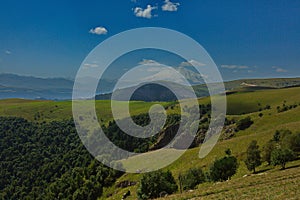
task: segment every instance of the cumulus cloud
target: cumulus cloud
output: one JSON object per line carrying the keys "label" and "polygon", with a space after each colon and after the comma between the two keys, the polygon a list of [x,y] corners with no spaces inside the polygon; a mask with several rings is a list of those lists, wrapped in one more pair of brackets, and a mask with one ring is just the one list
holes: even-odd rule
{"label": "cumulus cloud", "polygon": [[177,3],[174,3],[169,0],[165,0],[164,3],[163,7],[162,5],[162,10],[165,11],[173,12],[178,10],[178,6],[181,4]]}
{"label": "cumulus cloud", "polygon": [[86,63],[82,66],[84,66],[84,68],[94,68],[99,67],[99,65],[95,63]]}
{"label": "cumulus cloud", "polygon": [[148,59],[143,59],[142,61],[137,64],[144,65],[162,65],[160,63],[154,60]]}
{"label": "cumulus cloud", "polygon": [[89,33],[100,35],[104,35],[108,33],[107,29],[104,27],[96,27],[92,29],[90,29]]}
{"label": "cumulus cloud", "polygon": [[180,67],[183,67],[196,66],[198,67],[205,66],[205,64],[195,60],[191,60],[183,62],[180,64]]}
{"label": "cumulus cloud", "polygon": [[287,70],[280,67],[274,66],[271,68],[275,69],[276,72],[281,73],[287,72]]}
{"label": "cumulus cloud", "polygon": [[148,19],[152,18],[153,14],[152,16],[152,11],[156,9],[157,9],[157,7],[149,5],[146,6],[148,7],[144,9],[140,7],[138,7],[134,8],[134,13],[136,17],[148,18]]}
{"label": "cumulus cloud", "polygon": [[5,54],[10,55],[11,53],[11,51],[7,50],[5,50]]}
{"label": "cumulus cloud", "polygon": [[250,67],[249,66],[241,65],[221,65],[221,68],[232,69],[249,69]]}

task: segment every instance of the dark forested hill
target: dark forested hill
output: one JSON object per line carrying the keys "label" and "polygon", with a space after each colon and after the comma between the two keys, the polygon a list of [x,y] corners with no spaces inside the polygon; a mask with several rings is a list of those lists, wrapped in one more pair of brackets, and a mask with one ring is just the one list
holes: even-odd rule
{"label": "dark forested hill", "polygon": [[29,122],[21,118],[17,118],[7,117],[9,118],[0,117],[0,195],[0,199],[61,199],[65,198],[70,199],[97,199],[102,193],[102,188],[111,184],[120,173],[104,166],[94,159],[84,147],[81,143],[75,129],[72,121],[55,122],[39,124]]}

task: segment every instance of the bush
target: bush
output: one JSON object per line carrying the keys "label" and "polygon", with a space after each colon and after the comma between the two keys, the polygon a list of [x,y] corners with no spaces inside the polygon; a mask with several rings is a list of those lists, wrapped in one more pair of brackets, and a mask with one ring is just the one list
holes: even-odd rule
{"label": "bush", "polygon": [[290,148],[294,151],[296,152],[300,152],[300,133],[298,133],[296,134],[291,136],[290,144]]}
{"label": "bush", "polygon": [[256,167],[261,165],[261,157],[259,147],[256,140],[253,140],[250,144],[247,149],[247,157],[245,161],[246,167],[247,165],[248,170],[253,171],[255,174],[255,169]]}
{"label": "bush", "polygon": [[177,186],[174,178],[171,173],[170,171],[164,172],[159,170],[159,171],[152,172],[145,174],[142,176],[140,188],[139,188],[137,193],[139,199],[147,199],[160,197],[160,194],[163,193],[171,194],[177,191],[178,187]]}
{"label": "bush", "polygon": [[289,130],[287,129],[284,129],[280,130],[276,130],[276,131],[273,136],[273,140],[276,142],[282,141],[283,139],[292,134],[293,133]]}
{"label": "bush", "polygon": [[249,116],[245,118],[240,120],[236,123],[237,127],[237,130],[244,130],[250,127],[253,123],[253,122]]}
{"label": "bush", "polygon": [[263,156],[263,160],[267,162],[268,162],[269,166],[271,163],[271,154],[274,149],[275,149],[276,145],[275,141],[269,140],[271,141],[267,142],[263,149],[264,151]]}
{"label": "bush", "polygon": [[272,108],[271,107],[270,105],[266,105],[266,107],[264,109],[268,110]]}
{"label": "bush", "polygon": [[300,152],[300,133],[295,133],[297,134],[290,134],[286,136],[283,138],[281,143],[283,148],[287,148],[293,150],[295,152]]}
{"label": "bush", "polygon": [[178,178],[179,180],[181,189],[185,190],[189,189],[193,189],[199,184],[205,182],[205,176],[202,170],[203,169],[197,168],[193,168],[191,169],[190,169],[186,172],[182,174],[180,174]]}
{"label": "bush", "polygon": [[285,166],[287,162],[292,161],[295,157],[295,156],[294,152],[290,149],[284,148],[286,149],[280,148],[278,148],[273,151],[271,155],[271,162],[274,166],[279,165],[281,165],[282,169],[285,169]]}
{"label": "bush", "polygon": [[237,158],[233,156],[229,155],[226,155],[226,156],[220,159],[214,161],[214,162],[210,169],[210,178],[214,181],[223,181],[227,180],[233,176],[236,173],[238,166]]}

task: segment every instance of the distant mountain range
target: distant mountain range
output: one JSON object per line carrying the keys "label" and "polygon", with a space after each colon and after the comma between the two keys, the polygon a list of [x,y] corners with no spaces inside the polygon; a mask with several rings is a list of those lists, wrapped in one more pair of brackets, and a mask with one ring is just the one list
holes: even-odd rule
{"label": "distant mountain range", "polygon": [[[238,92],[245,92],[261,90],[275,89],[293,87],[300,86],[300,78],[273,78],[269,79],[245,79],[230,81],[224,83],[225,89],[227,94],[230,94]],[[117,90],[114,92],[117,100],[127,100],[123,98],[126,96],[129,91],[135,90],[134,94],[132,95],[131,100],[152,101],[172,101],[177,99],[177,98],[171,91],[164,87],[156,84],[148,84],[143,86],[140,85],[123,89]],[[208,88],[206,84],[199,84],[192,86],[195,93],[197,97],[202,97],[209,96]],[[185,86],[180,86],[186,88],[181,91],[178,97],[179,99],[183,99],[189,96],[190,90]],[[111,99],[111,93],[107,94],[101,94],[96,96],[97,100]]]}
{"label": "distant mountain range", "polygon": [[[63,78],[39,78],[31,76],[23,76],[12,74],[0,74],[0,99],[11,98],[42,99],[60,100],[72,98],[72,91],[74,82],[75,81]],[[267,89],[291,87],[300,85],[300,78],[274,78],[272,79],[245,79],[225,82],[225,86],[226,90],[234,91],[251,90]],[[123,96],[128,93],[130,89],[136,90],[130,100],[159,101],[169,101],[177,99],[173,93],[166,88],[156,84],[148,84],[143,86],[140,85],[122,89],[115,90],[118,100],[122,100]],[[197,97],[208,96],[207,86],[203,82],[201,76],[191,70],[182,68],[177,70],[182,73],[192,85]],[[97,89],[98,95],[94,98],[99,99],[110,99],[113,86],[116,81],[112,80],[101,80],[101,88],[102,94],[99,94],[101,89]],[[180,98],[185,98],[189,90],[186,90],[180,94]]]}
{"label": "distant mountain range", "polygon": [[[4,74],[0,74],[0,99],[9,98],[16,98],[39,99],[45,99],[58,100],[71,99],[74,81],[69,79],[63,78],[40,78],[32,76],[24,76],[13,74]],[[201,75],[188,68],[180,67],[177,70],[192,84],[197,84],[204,83]],[[117,80],[107,78],[101,79],[98,86],[97,94],[111,93]],[[90,77],[84,77],[79,81],[85,83],[95,79],[96,78]],[[153,77],[159,75],[159,73],[153,75]],[[169,94],[165,94],[164,96],[169,96]]]}
{"label": "distant mountain range", "polygon": [[73,84],[72,80],[61,78],[40,78],[29,76],[23,76],[12,74],[0,74],[0,98],[18,98],[39,99],[37,98],[46,99],[70,99],[72,91]]}
{"label": "distant mountain range", "polygon": [[[42,99],[59,100],[72,99],[72,93],[74,82],[74,80],[63,78],[41,78],[30,76],[24,76],[13,74],[0,74],[0,99],[9,98],[15,98],[38,99]],[[106,80],[101,80],[102,91],[111,92],[112,81]],[[87,80],[92,78],[86,77]]]}

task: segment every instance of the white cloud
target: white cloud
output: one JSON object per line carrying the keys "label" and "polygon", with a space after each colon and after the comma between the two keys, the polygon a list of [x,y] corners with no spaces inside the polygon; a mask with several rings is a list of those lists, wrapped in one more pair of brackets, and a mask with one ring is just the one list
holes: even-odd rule
{"label": "white cloud", "polygon": [[86,63],[82,65],[85,67],[83,68],[94,68],[99,67],[99,65],[94,63]]}
{"label": "white cloud", "polygon": [[276,72],[281,73],[287,72],[287,70],[280,67],[274,66],[271,68],[275,69]]}
{"label": "white cloud", "polygon": [[147,8],[143,9],[144,8],[138,7],[134,8],[134,13],[136,17],[139,17],[148,18],[148,19],[152,18],[152,10],[154,10],[158,8],[154,6],[152,7],[151,5],[147,5]]}
{"label": "white cloud", "polygon": [[249,66],[241,65],[221,65],[221,68],[232,69],[249,69],[250,67]]}
{"label": "white cloud", "polygon": [[280,68],[278,68],[277,67],[276,72],[287,72],[287,70]]}
{"label": "white cloud", "polygon": [[174,3],[169,0],[165,0],[164,3],[166,3],[162,6],[162,10],[164,11],[168,11],[173,12],[178,10],[178,6],[181,4],[177,3]]}
{"label": "white cloud", "polygon": [[188,61],[182,62],[180,65],[180,67],[184,67],[195,66],[199,67],[207,65],[205,64],[195,60],[190,60]]}
{"label": "white cloud", "polygon": [[143,72],[147,75],[146,76],[141,77],[140,81],[141,80],[144,82],[148,82],[155,81],[159,80],[168,81],[174,82],[175,79],[177,83],[185,84],[187,83],[185,78],[178,72],[176,74],[176,69],[173,68],[169,66],[159,67],[161,66],[154,66],[145,70],[144,68]]}
{"label": "white cloud", "polygon": [[10,55],[11,53],[11,51],[7,50],[5,50],[5,54]]}
{"label": "white cloud", "polygon": [[90,29],[89,33],[100,35],[104,35],[108,33],[107,29],[103,27],[97,27],[93,29]]}
{"label": "white cloud", "polygon": [[142,61],[137,64],[144,65],[162,65],[160,63],[154,60],[148,59],[143,59]]}

